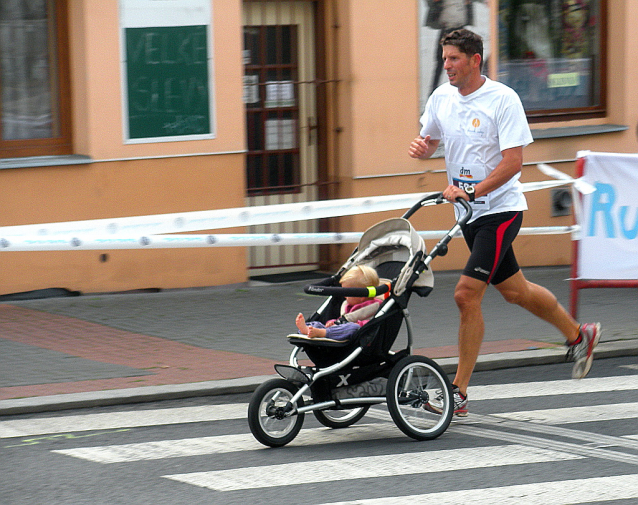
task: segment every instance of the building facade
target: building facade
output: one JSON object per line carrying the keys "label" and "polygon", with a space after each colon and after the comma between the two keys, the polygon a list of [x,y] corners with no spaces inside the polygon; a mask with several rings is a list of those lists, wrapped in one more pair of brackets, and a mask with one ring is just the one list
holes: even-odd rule
{"label": "building facade", "polygon": [[[484,35],[486,43],[486,74],[514,86],[523,100],[535,140],[524,152],[523,182],[547,179],[535,167],[542,162],[573,175],[577,151],[635,152],[637,148],[638,86],[630,76],[638,74],[638,51],[629,34],[638,15],[638,3],[628,0],[443,1],[413,0],[9,0],[0,4],[0,226],[87,220],[442,190],[446,183],[443,159],[413,160],[406,155],[409,142],[418,134],[420,112],[431,88],[446,78],[437,67],[436,42],[446,30],[465,25]],[[57,287],[86,292],[107,292],[149,288],[173,288],[242,283],[255,274],[301,270],[334,270],[353,248],[346,244],[251,247],[1,252],[1,294]],[[359,231],[398,212],[213,230],[217,233]],[[514,243],[522,266],[570,264],[570,235],[522,236]],[[525,227],[570,225],[574,217],[561,211],[555,192],[544,190],[527,194],[530,208],[523,223]],[[422,211],[413,219],[417,229],[436,230],[449,226],[453,215],[448,205]],[[448,256],[438,259],[434,269],[460,269],[467,255],[464,244],[453,240]]]}

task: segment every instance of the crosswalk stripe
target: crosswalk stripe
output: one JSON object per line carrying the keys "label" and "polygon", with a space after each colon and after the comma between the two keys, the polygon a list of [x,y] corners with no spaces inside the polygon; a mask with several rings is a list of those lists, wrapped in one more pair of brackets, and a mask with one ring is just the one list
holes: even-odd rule
{"label": "crosswalk stripe", "polygon": [[[226,453],[264,449],[250,434],[233,434],[216,436],[115,445],[56,450],[52,452],[104,464],[129,462]],[[359,423],[351,430],[334,430],[326,428],[303,429],[289,446],[308,446],[396,438],[402,438],[403,434],[396,427],[387,412],[379,408],[372,408],[365,417],[387,422],[371,424]],[[547,426],[519,421],[506,421],[493,415],[489,416],[471,414],[465,424],[481,424],[496,425],[500,427],[578,439],[579,441],[604,446],[617,446],[638,449],[638,434],[616,437],[553,426]],[[457,430],[454,423],[450,430]],[[471,433],[471,429],[466,432]]]}
{"label": "crosswalk stripe", "polygon": [[556,395],[565,395],[585,393],[608,392],[628,390],[638,390],[638,375],[628,375],[600,378],[589,378],[578,380],[566,380],[546,381],[480,386],[469,386],[468,391],[469,401],[486,400],[493,400],[524,397],[536,397]]}
{"label": "crosswalk stripe", "polygon": [[457,426],[453,429],[458,432],[469,436],[482,437],[499,441],[508,441],[514,444],[524,444],[527,446],[562,451],[572,454],[578,454],[584,457],[590,457],[613,461],[617,461],[638,466],[638,455],[586,445],[565,442],[539,437],[507,432],[501,430],[481,428],[477,426]]}
{"label": "crosswalk stripe", "polygon": [[471,489],[405,496],[398,496],[369,499],[360,499],[344,502],[331,502],[322,505],[391,505],[415,503],[434,503],[438,505],[457,505],[461,503],[470,503],[474,505],[518,505],[522,503],[529,505],[574,505],[578,504],[638,498],[638,474],[548,482],[487,488]]}
{"label": "crosswalk stripe", "polygon": [[[226,435],[176,440],[168,440],[152,442],[55,450],[51,452],[105,464],[130,462],[171,458],[197,456],[264,449],[264,446],[257,442],[251,434]],[[358,424],[355,428],[348,430],[335,430],[327,428],[317,428],[302,430],[298,436],[289,446],[304,446],[363,441],[379,439],[400,438],[405,437],[392,423],[378,423],[376,424]]]}
{"label": "crosswalk stripe", "polygon": [[[131,411],[123,412],[76,415],[72,416],[0,421],[0,439],[49,434],[121,428],[127,428],[237,419],[245,418],[247,414],[247,404],[233,404]],[[630,375],[604,378],[589,378],[581,380],[564,380],[544,382],[518,383],[469,387],[469,397],[472,402],[484,400],[546,396],[560,394],[565,395],[630,390],[638,390],[638,375]],[[623,409],[633,409],[632,404],[621,404]],[[574,422],[582,422],[576,415],[569,415]],[[568,410],[573,413],[573,407]]]}
{"label": "crosswalk stripe", "polygon": [[575,439],[582,443],[587,443],[599,446],[614,446],[625,447],[638,450],[638,435],[628,435],[620,437],[612,436],[575,429],[574,427],[566,428],[559,426],[511,420],[504,420],[493,415],[484,415],[470,414],[467,424],[484,424],[522,431],[528,431],[537,434],[542,434]]}
{"label": "crosswalk stripe", "polygon": [[247,418],[247,404],[228,404],[164,409],[127,411],[122,412],[91,414],[19,420],[0,421],[0,439],[48,434],[137,427],[153,426]]}
{"label": "crosswalk stripe", "polygon": [[[460,465],[465,469],[563,461],[581,459],[582,456],[514,444],[505,446],[479,447],[413,453],[326,460],[232,469],[168,475],[164,477],[169,479],[218,491],[232,491],[302,484],[339,481],[344,480],[442,472],[458,470]],[[490,456],[486,458],[488,451]]]}
{"label": "crosswalk stripe", "polygon": [[149,442],[106,446],[84,447],[71,449],[53,450],[52,452],[90,461],[105,464],[154,460],[181,457],[198,456],[234,452],[256,450],[263,446],[256,441],[250,434],[235,434],[237,435],[216,436],[177,440],[168,440]]}
{"label": "crosswalk stripe", "polygon": [[618,404],[592,405],[580,407],[573,407],[525,411],[512,412],[492,414],[494,416],[507,419],[545,424],[553,424],[560,425],[564,424],[603,421],[634,418],[638,417],[638,403],[620,403]]}

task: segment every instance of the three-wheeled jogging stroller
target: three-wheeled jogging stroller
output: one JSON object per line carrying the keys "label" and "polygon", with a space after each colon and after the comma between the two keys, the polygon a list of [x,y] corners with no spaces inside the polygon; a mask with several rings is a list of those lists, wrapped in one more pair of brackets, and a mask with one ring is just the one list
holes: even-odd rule
{"label": "three-wheeled jogging stroller", "polygon": [[[435,439],[446,430],[451,420],[454,407],[450,381],[440,366],[429,358],[412,354],[413,332],[408,307],[410,296],[414,293],[422,297],[427,296],[433,288],[433,275],[429,266],[434,257],[446,254],[448,242],[471,217],[471,209],[465,200],[458,199],[466,210],[428,255],[423,241],[408,220],[421,207],[444,202],[440,192],[424,196],[400,218],[389,219],[373,226],[364,233],[357,248],[337,273],[317,284],[306,286],[304,292],[328,297],[316,312],[307,320],[323,322],[338,318],[341,305],[346,296],[359,297],[381,296],[385,297],[375,315],[348,340],[311,339],[301,335],[289,335],[289,340],[294,346],[288,365],[275,365],[275,369],[281,377],[268,380],[256,389],[249,403],[248,420],[251,431],[257,440],[265,445],[275,447],[286,445],[296,437],[302,426],[305,413],[311,411],[320,423],[330,428],[345,428],[359,421],[372,405],[386,402],[393,421],[407,435],[418,440]],[[339,285],[340,276],[355,265],[368,265],[376,270],[380,278],[389,281],[379,286],[366,288],[344,288]],[[407,346],[395,352],[392,348],[404,320],[406,324]],[[303,351],[312,364],[305,366],[299,363],[299,356]]]}

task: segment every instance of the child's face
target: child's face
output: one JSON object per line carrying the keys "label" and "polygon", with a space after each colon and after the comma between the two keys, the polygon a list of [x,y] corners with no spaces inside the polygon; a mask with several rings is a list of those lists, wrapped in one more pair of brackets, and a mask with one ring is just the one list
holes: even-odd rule
{"label": "child's face", "polygon": [[[353,279],[342,281],[341,286],[345,288],[357,287],[358,288],[364,287],[360,281]],[[365,301],[371,299],[368,297],[345,297],[346,301],[349,305],[356,305],[364,302]]]}

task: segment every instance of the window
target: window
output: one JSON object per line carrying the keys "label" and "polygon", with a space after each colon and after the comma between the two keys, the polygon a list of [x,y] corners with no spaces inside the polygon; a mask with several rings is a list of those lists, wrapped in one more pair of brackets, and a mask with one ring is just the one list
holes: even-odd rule
{"label": "window", "polygon": [[500,0],[499,5],[499,46],[498,79],[516,90],[520,96],[531,122],[593,117],[602,117],[605,112],[605,77],[604,26],[605,0]]}
{"label": "window", "polygon": [[244,26],[244,55],[245,65],[244,88],[244,100],[246,104],[246,115],[248,152],[247,157],[247,186],[249,195],[298,192],[300,176],[300,154],[297,135],[297,127],[299,119],[298,88],[297,31],[296,25],[269,25],[265,26]]}
{"label": "window", "polygon": [[66,42],[61,37],[66,34],[66,4],[60,0],[3,0],[0,4],[0,158],[71,154],[68,54]]}

